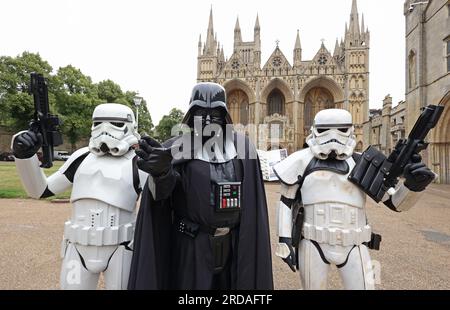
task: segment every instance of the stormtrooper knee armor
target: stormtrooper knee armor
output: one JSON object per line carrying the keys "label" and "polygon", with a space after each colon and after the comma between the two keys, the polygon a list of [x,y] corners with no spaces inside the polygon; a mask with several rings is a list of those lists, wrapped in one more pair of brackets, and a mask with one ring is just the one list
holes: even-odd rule
{"label": "stormtrooper knee armor", "polygon": [[[377,248],[381,237],[373,233],[367,221],[365,212],[366,194],[347,179],[359,155],[353,152],[356,144],[351,114],[345,110],[337,109],[321,110],[315,117],[310,136],[307,139],[308,148],[296,152],[275,166],[274,170],[281,181],[281,198],[278,211],[278,230],[279,242],[277,246],[276,255],[282,258],[293,270],[299,269],[304,289],[326,289],[329,266],[334,265],[338,267],[345,289],[374,289],[373,268],[367,247]],[[413,206],[414,194],[401,183],[396,189],[391,189],[383,201],[398,212]]]}
{"label": "stormtrooper knee armor", "polygon": [[72,191],[70,200],[73,205],[71,218],[65,224],[61,253],[63,260],[61,272],[61,289],[96,289],[100,273],[104,273],[106,289],[125,289],[127,285],[132,253],[131,251],[134,228],[136,203],[143,184],[148,176],[137,168],[136,163],[137,158],[132,147],[137,144],[140,137],[132,110],[128,107],[118,104],[101,104],[94,109],[92,130],[89,146],[75,151],[59,170],[47,178],[39,166],[39,161],[35,153],[40,146],[39,136],[30,131],[20,132],[13,137],[12,146],[16,159],[16,168],[28,195],[37,199],[59,194],[72,187]]}

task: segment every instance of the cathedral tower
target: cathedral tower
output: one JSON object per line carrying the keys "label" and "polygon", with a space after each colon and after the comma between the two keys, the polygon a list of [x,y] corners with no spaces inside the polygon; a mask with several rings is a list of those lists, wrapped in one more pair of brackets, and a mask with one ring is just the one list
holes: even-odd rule
{"label": "cathedral tower", "polygon": [[[253,41],[244,41],[238,17],[234,27],[233,54],[225,61],[223,49],[218,43],[214,34],[212,12],[210,14],[205,44],[199,39],[197,81],[211,81],[223,85],[227,92],[228,107],[234,123],[243,125],[245,131],[259,149],[269,149],[273,140],[278,140],[279,147],[287,149],[291,153],[303,147],[310,130],[315,114],[321,110],[329,108],[343,108],[352,113],[357,141],[356,151],[363,151],[362,124],[368,119],[369,93],[369,51],[370,35],[364,23],[364,17],[359,15],[356,0],[352,0],[350,22],[346,25],[343,39],[335,41],[334,50],[329,50],[323,39],[313,59],[305,60],[302,56],[301,33],[297,30],[291,57],[287,57],[276,42],[268,59],[261,61],[261,28],[258,14],[254,26]],[[278,133],[273,133],[270,128],[279,127]]]}
{"label": "cathedral tower", "polygon": [[[369,60],[370,34],[364,23],[364,15],[361,16],[361,24],[357,7],[357,1],[353,0],[351,10],[349,27],[346,26],[344,43],[345,65],[345,69],[347,76],[346,82],[347,100],[345,107],[351,112],[355,126],[355,131],[359,142],[362,141],[362,124],[368,120],[369,110]],[[335,52],[337,48],[339,53],[341,49],[336,43]]]}

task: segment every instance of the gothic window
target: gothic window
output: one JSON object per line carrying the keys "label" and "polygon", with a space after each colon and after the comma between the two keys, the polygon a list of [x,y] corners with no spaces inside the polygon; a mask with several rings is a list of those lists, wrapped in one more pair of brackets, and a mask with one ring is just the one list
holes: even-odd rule
{"label": "gothic window", "polygon": [[308,92],[305,97],[304,118],[304,123],[305,129],[309,129],[311,126],[315,115],[320,111],[324,109],[334,108],[334,100],[332,95],[327,89],[320,87],[315,87]]}
{"label": "gothic window", "polygon": [[280,66],[282,62],[281,58],[277,56],[278,57],[274,57],[273,62],[272,62],[275,67],[279,67]]}
{"label": "gothic window", "polygon": [[272,115],[276,113],[282,115],[284,114],[284,109],[285,99],[283,95],[278,89],[275,89],[269,94],[268,99],[268,115]]}
{"label": "gothic window", "polygon": [[409,69],[409,88],[414,88],[416,85],[416,55],[414,51],[410,51],[409,58],[408,56],[409,65],[408,63]]}
{"label": "gothic window", "polygon": [[240,69],[239,68],[239,62],[236,60],[234,60],[231,65],[234,70]]}
{"label": "gothic window", "polygon": [[249,99],[246,93],[240,89],[236,89],[227,94],[228,107],[231,117],[235,124],[239,124],[246,125],[248,124],[249,116]]}
{"label": "gothic window", "polygon": [[319,59],[318,61],[320,65],[325,65],[327,62],[327,57],[324,55],[320,55]]}
{"label": "gothic window", "polygon": [[355,151],[360,152],[364,151],[363,150],[362,147],[363,149],[363,143],[360,141],[359,141],[356,146]]}
{"label": "gothic window", "polygon": [[240,103],[240,122],[242,125],[246,125],[248,124],[249,106],[248,102],[244,101]]}

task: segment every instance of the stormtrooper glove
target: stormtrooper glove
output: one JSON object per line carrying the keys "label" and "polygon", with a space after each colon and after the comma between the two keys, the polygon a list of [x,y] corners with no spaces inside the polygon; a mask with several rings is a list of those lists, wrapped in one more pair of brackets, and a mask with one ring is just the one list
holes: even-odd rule
{"label": "stormtrooper glove", "polygon": [[279,242],[277,252],[277,256],[281,257],[283,260],[291,269],[294,273],[296,271],[297,261],[295,251],[292,245],[292,238],[283,237],[279,237]]}
{"label": "stormtrooper glove", "polygon": [[414,192],[421,192],[435,179],[436,175],[423,163],[415,163],[409,164],[405,166],[403,174],[405,178],[404,185],[410,190]]}
{"label": "stormtrooper glove", "polygon": [[42,145],[42,135],[29,130],[30,131],[25,131],[17,134],[13,141],[12,147],[14,156],[19,159],[25,159],[30,158],[37,153],[37,152]]}

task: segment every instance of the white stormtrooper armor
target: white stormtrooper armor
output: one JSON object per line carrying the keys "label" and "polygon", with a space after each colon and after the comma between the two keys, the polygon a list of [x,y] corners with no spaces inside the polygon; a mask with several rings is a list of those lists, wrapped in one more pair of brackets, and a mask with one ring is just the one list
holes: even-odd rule
{"label": "white stormtrooper armor", "polygon": [[136,202],[144,183],[147,179],[147,175],[136,167],[137,158],[132,147],[140,139],[132,110],[124,105],[116,104],[103,104],[97,106],[93,114],[92,136],[88,147],[77,150],[57,172],[46,179],[36,155],[26,159],[16,159],[16,167],[26,191],[30,197],[37,198],[46,197],[63,192],[72,186],[72,191],[70,200],[73,205],[72,216],[65,224],[61,254],[63,259],[60,282],[61,289],[96,289],[100,273],[103,271],[106,289],[126,289],[127,285],[132,254],[131,248],[134,231],[135,213]]}
{"label": "white stormtrooper armor", "polygon": [[[299,244],[297,256],[303,289],[327,289],[328,268],[331,264],[337,266],[346,289],[374,289],[373,271],[369,253],[366,244],[371,241],[371,228],[367,221],[365,212],[366,194],[347,179],[356,162],[352,156],[355,143],[351,114],[344,110],[331,109],[321,111],[316,115],[310,135],[307,139],[308,148],[294,153],[273,168],[282,182],[281,189],[282,198],[278,210],[278,236],[282,238],[292,238],[292,206],[295,201],[300,201],[304,211],[303,228],[301,232],[303,238]],[[412,203],[406,202],[407,198],[413,198],[412,193],[402,184],[396,189],[391,189],[384,200],[400,211],[400,205],[411,207]],[[287,244],[279,242],[275,255],[285,259],[290,255],[291,250]]]}

